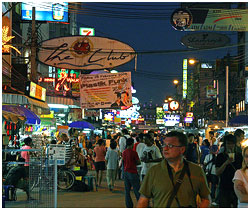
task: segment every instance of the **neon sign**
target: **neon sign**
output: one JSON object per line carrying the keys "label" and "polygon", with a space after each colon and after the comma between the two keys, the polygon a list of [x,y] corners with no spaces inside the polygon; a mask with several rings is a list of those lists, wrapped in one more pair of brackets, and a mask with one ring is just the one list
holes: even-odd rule
{"label": "neon sign", "polygon": [[58,75],[59,78],[58,79],[49,77],[43,78],[39,78],[38,82],[57,82],[55,89],[56,91],[60,91],[60,87],[64,88],[63,89],[63,90],[68,91],[70,90],[70,85],[69,87],[68,83],[72,84],[70,83],[79,83],[79,78],[75,78],[76,76],[76,74],[70,74],[71,76],[75,76],[73,77],[68,77],[68,73],[63,70],[61,71],[60,72],[60,76]]}
{"label": "neon sign", "polygon": [[9,44],[8,43],[9,41],[15,37],[16,36],[8,36],[9,28],[8,26],[4,26],[2,29],[2,52],[4,53],[8,53],[10,52],[10,48],[14,49],[14,50],[20,54],[22,53],[16,48]]}

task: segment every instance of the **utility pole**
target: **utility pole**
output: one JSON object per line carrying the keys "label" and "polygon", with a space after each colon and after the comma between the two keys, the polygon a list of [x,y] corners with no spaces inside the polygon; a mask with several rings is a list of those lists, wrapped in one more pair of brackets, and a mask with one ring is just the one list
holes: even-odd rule
{"label": "utility pole", "polygon": [[228,127],[228,118],[229,116],[228,117],[229,111],[229,98],[228,100],[229,96],[228,94],[229,84],[229,56],[230,56],[228,52],[227,56],[227,60],[226,64],[227,62],[226,69],[226,127]]}
{"label": "utility pole", "polygon": [[32,7],[32,32],[31,36],[32,34],[31,43],[31,71],[30,80],[36,83],[37,83],[37,74],[36,70],[37,72],[36,55],[36,49],[37,37],[36,30],[35,13],[35,7]]}

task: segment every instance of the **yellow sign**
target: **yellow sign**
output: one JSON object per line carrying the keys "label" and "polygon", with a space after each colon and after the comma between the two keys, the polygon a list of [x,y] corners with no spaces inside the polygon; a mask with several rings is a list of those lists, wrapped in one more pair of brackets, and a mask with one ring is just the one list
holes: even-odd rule
{"label": "yellow sign", "polygon": [[54,118],[54,111],[50,111],[50,114],[46,115],[40,115],[40,118]]}
{"label": "yellow sign", "polygon": [[2,53],[8,53],[10,52],[10,48],[14,49],[14,50],[20,54],[22,53],[18,50],[18,49],[14,47],[10,44],[8,44],[9,41],[15,37],[16,36],[8,36],[9,28],[8,26],[4,26],[2,29]]}

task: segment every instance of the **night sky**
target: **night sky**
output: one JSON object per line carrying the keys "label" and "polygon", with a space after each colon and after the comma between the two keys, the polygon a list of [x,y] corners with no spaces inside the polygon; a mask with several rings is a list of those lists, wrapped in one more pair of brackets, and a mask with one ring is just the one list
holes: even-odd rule
{"label": "night sky", "polygon": [[[135,61],[134,59],[128,63],[118,67],[114,68],[120,72],[125,71],[131,71],[132,77],[137,93],[133,94],[143,103],[152,99],[153,103],[162,104],[167,95],[174,95],[175,89],[172,81],[175,79],[182,81],[182,60],[185,58],[195,58],[204,61],[214,61],[225,56],[228,52],[232,55],[236,55],[236,48],[227,48],[189,52],[180,52],[172,53],[166,52],[172,50],[184,50],[189,48],[182,45],[180,41],[184,35],[196,32],[185,32],[175,30],[170,23],[170,17],[174,10],[181,7],[179,2],[161,2],[157,3],[149,2],[124,2],[96,3],[82,3],[82,7],[77,18],[77,27],[88,27],[95,28],[95,36],[107,37],[112,39],[116,39],[129,45],[137,52],[139,52],[137,59],[137,70],[135,73]],[[236,44],[237,32],[217,32],[228,35],[231,40],[231,44]],[[165,53],[154,53],[161,50],[165,51]]]}

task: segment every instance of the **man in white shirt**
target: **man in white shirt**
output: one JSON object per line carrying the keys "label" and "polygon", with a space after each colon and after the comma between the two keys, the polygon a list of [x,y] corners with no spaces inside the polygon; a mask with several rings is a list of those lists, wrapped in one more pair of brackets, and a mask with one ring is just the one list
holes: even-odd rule
{"label": "man in white shirt", "polygon": [[[130,136],[127,129],[123,129],[122,131],[122,135],[124,136],[120,137],[119,142],[119,146],[120,154],[121,156],[123,152],[126,148],[126,142],[128,138],[129,140]],[[122,162],[122,168],[121,166],[122,170],[122,173],[121,177],[123,180],[124,176],[124,166]]]}
{"label": "man in white shirt", "polygon": [[149,134],[145,134],[144,136],[144,140],[146,145],[143,150],[142,153],[141,159],[142,165],[142,172],[141,170],[142,179],[142,181],[147,172],[152,166],[157,164],[162,160],[162,156],[160,150],[157,146],[154,145],[154,141],[151,135]]}
{"label": "man in white shirt", "polygon": [[121,138],[120,136],[119,143],[119,148],[121,155],[122,153],[126,148],[126,141],[129,137],[130,139],[130,136],[127,129],[123,129],[122,132],[123,136]]}

